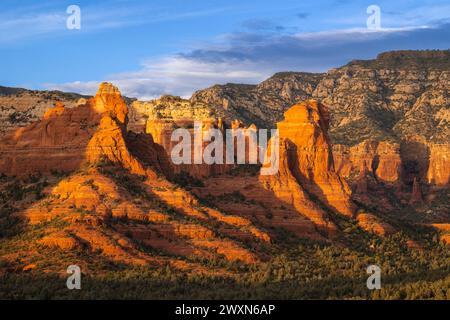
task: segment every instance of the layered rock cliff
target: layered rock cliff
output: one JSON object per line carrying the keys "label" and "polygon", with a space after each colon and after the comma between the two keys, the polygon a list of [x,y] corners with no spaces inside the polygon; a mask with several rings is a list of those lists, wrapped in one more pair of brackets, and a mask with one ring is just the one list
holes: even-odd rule
{"label": "layered rock cliff", "polygon": [[343,145],[333,145],[333,153],[337,172],[341,176],[352,180],[363,172],[368,172],[381,181],[391,183],[395,183],[399,182],[402,171],[402,161],[400,153],[400,145],[396,143],[383,142],[379,142],[372,140],[367,140],[355,146],[350,147]]}

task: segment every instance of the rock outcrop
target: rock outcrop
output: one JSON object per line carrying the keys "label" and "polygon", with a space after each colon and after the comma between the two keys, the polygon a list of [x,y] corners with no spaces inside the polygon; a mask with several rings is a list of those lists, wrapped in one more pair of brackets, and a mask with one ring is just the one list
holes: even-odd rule
{"label": "rock outcrop", "polygon": [[359,195],[366,195],[368,191],[367,171],[365,164],[364,163],[362,170],[361,169],[358,177],[356,181],[356,188],[355,193]]}
{"label": "rock outcrop", "polygon": [[[184,128],[189,132],[190,142],[190,148],[189,163],[185,163],[173,165],[172,168],[174,174],[186,173],[191,176],[197,178],[202,178],[224,173],[231,169],[232,165],[225,164],[225,158],[223,158],[221,164],[206,164],[203,160],[203,153],[208,145],[209,141],[203,141],[203,137],[205,137],[209,129],[219,129],[218,120],[212,119],[205,119],[199,122],[202,126],[199,134],[202,141],[198,143],[202,146],[201,150],[202,154],[201,163],[195,163],[195,135],[194,124],[195,120],[189,119],[174,119],[170,120],[158,119],[148,119],[146,127],[146,132],[154,138],[156,143],[164,148],[167,157],[171,157],[174,147],[182,143],[188,143],[188,141],[182,140],[172,141],[172,135],[177,128]],[[223,140],[223,155],[225,155],[225,140]],[[223,130],[221,130],[223,139],[225,139],[225,134]]]}
{"label": "rock outcrop", "polygon": [[[397,51],[380,54],[375,60],[357,60],[323,74],[292,72],[279,73],[257,85],[219,85],[195,92],[190,100],[168,95],[151,101],[130,101],[129,124],[128,128],[140,133],[150,129],[146,120],[159,121],[222,119],[224,125],[229,126],[236,119],[248,126],[254,123],[260,128],[272,128],[290,106],[302,100],[316,98],[332,108],[329,135],[335,149],[336,170],[343,176],[353,178],[358,177],[359,164],[354,171],[340,156],[337,145],[352,148],[358,145],[359,150],[343,151],[352,153],[368,164],[368,171],[372,172],[372,161],[378,166],[378,178],[383,182],[394,183],[402,172],[402,166],[410,167],[413,161],[418,163],[421,181],[439,187],[446,187],[449,180],[448,163],[449,146],[448,142],[450,114],[449,109],[449,51]],[[0,87],[2,129],[23,126],[43,116],[50,103],[60,99],[68,109],[76,105],[81,96],[56,92],[42,92]],[[415,174],[405,173],[402,182],[411,185]],[[365,140],[377,144],[378,153],[369,145],[362,145]],[[407,141],[412,136],[417,136],[419,143]],[[396,145],[400,144],[400,162]],[[157,143],[159,134],[154,134]],[[370,156],[364,155],[367,150]]]}
{"label": "rock outcrop", "polygon": [[20,88],[9,88],[0,86],[0,137],[7,132],[14,129],[27,126],[31,123],[42,118],[48,109],[53,108],[54,104],[61,101],[67,108],[77,107],[79,99],[85,99],[87,97],[71,93],[65,93],[57,91],[46,91],[28,90]]}
{"label": "rock outcrop", "polygon": [[337,172],[342,176],[351,180],[359,176],[360,172],[365,170],[381,181],[389,183],[396,183],[400,180],[402,169],[402,161],[400,151],[400,145],[396,143],[392,143],[383,141],[379,142],[371,140],[366,140],[357,145],[350,147],[343,145],[337,145],[333,146],[333,154]]}
{"label": "rock outcrop", "polygon": [[[148,173],[139,161],[132,155],[127,146],[127,121],[128,108],[118,89],[109,83],[102,83],[95,97],[88,100],[85,104],[69,109],[64,107],[62,103],[56,103],[54,108],[47,110],[42,120],[34,123],[27,127],[20,128],[10,133],[0,140],[0,172],[9,175],[26,175],[38,172],[45,173],[63,171],[68,172],[76,170],[82,165],[91,164],[106,160],[120,164],[134,173],[144,175]],[[158,160],[152,164],[158,169],[168,169],[167,162],[164,162],[164,152],[160,149],[154,148],[154,154],[159,154],[159,157],[147,159],[147,161]],[[153,144],[149,144],[143,148],[152,148]]]}
{"label": "rock outcrop", "polygon": [[330,209],[351,218],[354,212],[354,207],[350,199],[350,191],[345,181],[335,172],[332,151],[327,135],[329,115],[326,107],[315,100],[309,100],[295,105],[285,113],[285,119],[277,124],[280,139],[279,166],[279,172],[272,176],[261,176],[261,181],[266,188],[274,192],[276,196],[292,205],[302,214],[309,218],[322,229],[335,232],[335,227],[327,217],[326,213],[320,208],[316,202],[322,203]]}
{"label": "rock outcrop", "polygon": [[38,172],[49,173],[55,171],[73,171],[80,167],[85,160],[86,146],[94,133],[100,121],[101,115],[95,112],[89,104],[69,109],[57,104],[55,108],[48,110],[43,120],[35,122],[27,127],[17,129],[4,136],[0,141],[0,172],[7,175],[26,175]]}
{"label": "rock outcrop", "polygon": [[450,84],[449,61],[450,51],[399,51],[380,54],[377,59],[364,61],[360,60],[351,62],[343,67],[331,70],[325,74],[312,95],[332,107],[333,118],[331,124],[330,136],[335,144],[355,145],[363,140],[372,139],[380,141],[391,139],[398,142],[406,136],[417,134],[434,143],[444,142],[448,139],[449,131],[447,119],[449,102],[448,95]]}
{"label": "rock outcrop", "polygon": [[357,215],[357,222],[360,227],[366,231],[376,234],[380,236],[387,236],[392,234],[397,231],[390,225],[372,214],[362,212]]}
{"label": "rock outcrop", "polygon": [[385,141],[378,142],[373,140],[366,140],[354,146],[336,145],[333,146],[333,154],[335,162],[336,170],[340,175],[352,182],[358,177],[363,168],[374,177],[383,182],[393,184],[399,186],[403,184],[412,185],[414,178],[418,177],[434,188],[440,188],[448,186],[450,175],[449,167],[450,167],[450,144],[442,144],[428,143],[423,139],[415,137],[406,139],[399,144]]}
{"label": "rock outcrop", "polygon": [[282,72],[276,74],[257,85],[245,85],[235,84],[217,85],[194,93],[190,100],[192,104],[201,104],[213,107],[214,113],[219,117],[223,118],[225,122],[229,123],[235,119],[238,119],[247,126],[253,123],[262,128],[270,128],[278,121],[282,120],[283,112],[296,103],[310,98],[314,89],[317,85],[323,74],[306,73],[302,72]]}
{"label": "rock outcrop", "polygon": [[420,204],[423,202],[422,192],[421,189],[420,184],[417,179],[418,178],[414,178],[411,196],[410,203],[411,204],[415,205]]}
{"label": "rock outcrop", "polygon": [[430,154],[426,179],[428,183],[434,186],[448,187],[450,182],[450,144],[431,144],[429,148]]}

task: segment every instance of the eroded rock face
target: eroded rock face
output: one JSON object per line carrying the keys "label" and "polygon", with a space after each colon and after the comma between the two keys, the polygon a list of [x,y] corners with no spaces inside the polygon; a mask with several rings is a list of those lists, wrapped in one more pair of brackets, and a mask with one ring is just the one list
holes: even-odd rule
{"label": "eroded rock face", "polygon": [[392,143],[384,141],[379,142],[371,140],[366,140],[359,144],[351,147],[340,145],[333,146],[333,155],[335,160],[337,172],[342,176],[351,180],[359,176],[360,172],[364,170],[372,174],[378,179],[384,182],[395,183],[399,181],[402,170],[402,161],[400,153],[400,145],[396,143]]}
{"label": "eroded rock face", "polygon": [[127,105],[121,95],[119,89],[110,83],[105,82],[100,84],[99,88],[95,96],[91,101],[92,106],[97,113],[105,115],[105,114],[109,114],[110,117],[118,120],[119,124],[126,126],[128,121],[128,109]]}
{"label": "eroded rock face", "polygon": [[[180,138],[172,140],[172,135],[174,131],[180,128],[186,129],[189,134],[191,146],[190,151],[190,163],[174,164],[172,161],[172,169],[175,174],[184,172],[195,178],[205,178],[225,173],[236,167],[235,163],[227,163],[226,155],[227,149],[226,133],[224,125],[221,118],[215,119],[206,119],[196,122],[196,120],[181,118],[183,119],[148,119],[146,127],[146,132],[154,138],[155,142],[162,146],[166,152],[168,158],[170,159],[174,148],[182,142],[186,142],[185,138]],[[207,137],[210,129],[216,130],[220,130],[222,137],[222,144],[223,146],[221,163],[206,164],[203,157],[211,141]],[[250,163],[250,157],[258,159],[258,153],[257,148],[253,149],[250,148],[250,140],[248,132],[252,131],[257,133],[257,129],[255,125],[251,125],[247,127],[240,121],[236,119],[231,121],[229,129],[241,130],[244,135],[245,145],[245,163]],[[194,147],[196,134],[194,127],[195,123],[199,123],[203,126],[197,133],[200,137],[200,131],[204,140],[198,143],[202,145],[202,163],[195,163]],[[234,149],[234,155],[236,156],[239,149],[237,137],[235,138]]]}
{"label": "eroded rock face", "polygon": [[101,120],[96,132],[94,133],[87,146],[86,160],[90,163],[97,163],[103,160],[108,160],[112,162],[120,164],[131,172],[140,175],[146,175],[146,170],[142,164],[134,157],[132,155],[128,149],[124,137],[123,128],[112,118],[108,115],[104,115]]}
{"label": "eroded rock face", "polygon": [[280,141],[280,152],[279,169],[278,173],[274,175],[260,176],[260,180],[264,188],[272,192],[279,199],[296,209],[298,213],[306,217],[312,221],[320,232],[330,237],[336,236],[338,231],[336,225],[330,220],[328,216],[304,189],[293,173],[291,169],[293,167],[291,155],[296,151],[295,146],[291,141],[281,138]]}
{"label": "eroded rock face", "polygon": [[76,170],[84,162],[87,143],[88,143],[100,121],[100,115],[93,110],[89,104],[70,109],[57,105],[54,109],[50,109],[43,120],[35,122],[27,127],[21,128],[11,132],[0,140],[0,172],[9,175],[27,175],[31,173],[39,172],[48,173],[52,171],[69,171]]}
{"label": "eroded rock face", "polygon": [[382,141],[378,144],[377,153],[375,157],[375,162],[373,165],[373,169],[375,170],[375,174],[378,179],[387,182],[393,183],[398,181],[401,174],[401,168],[400,145],[397,143],[393,143]]}
{"label": "eroded rock face", "polygon": [[279,172],[272,176],[261,176],[260,179],[265,187],[273,192],[280,198],[292,205],[302,214],[309,218],[322,229],[334,232],[336,228],[329,220],[326,213],[315,202],[320,201],[332,210],[349,217],[353,217],[354,209],[350,199],[350,191],[345,181],[335,172],[332,151],[327,135],[329,116],[325,106],[314,100],[309,100],[294,106],[285,113],[285,120],[278,123],[279,134],[280,138]]}
{"label": "eroded rock face", "polygon": [[[62,103],[56,103],[54,108],[47,110],[42,120],[11,132],[0,140],[0,172],[9,175],[28,175],[36,172],[47,173],[55,171],[73,171],[85,164],[94,163],[106,160],[120,164],[134,173],[144,175],[148,173],[146,168],[132,155],[127,146],[127,106],[118,89],[109,83],[102,83],[95,97],[76,107],[68,109],[64,107]],[[163,162],[164,153],[159,149],[154,148],[154,152],[157,156],[146,160],[163,172],[169,168],[166,162],[159,167],[159,161]],[[151,148],[155,145],[150,144],[142,148]]]}
{"label": "eroded rock face", "polygon": [[433,185],[440,186],[448,186],[450,181],[450,144],[431,144],[430,147],[430,151],[429,164],[426,178],[428,183]]}
{"label": "eroded rock face", "polygon": [[[261,183],[258,176],[248,175],[231,176],[227,174],[204,179],[204,186],[194,188],[193,192],[200,198],[206,198],[221,210],[235,216],[218,215],[218,211],[214,210],[214,216],[218,216],[217,219],[235,224],[237,226],[248,226],[250,232],[246,234],[241,232],[237,235],[247,238],[253,234],[265,241],[283,241],[280,236],[275,230],[285,230],[302,238],[318,241],[326,241],[325,235],[334,235],[337,231],[335,226],[324,216],[323,212],[308,199],[301,189],[296,190],[300,192],[285,193],[286,197],[280,196],[270,190],[277,190],[286,191],[287,187],[283,185],[272,185],[272,189],[266,188]],[[250,221],[263,226],[269,233],[270,237],[253,227]],[[299,214],[299,209],[301,205],[308,216]],[[323,233],[319,234],[318,229]],[[294,202],[297,207],[293,207]]]}
{"label": "eroded rock face", "polygon": [[134,101],[130,106],[129,119],[130,117],[130,129],[139,132],[145,132],[147,126],[148,130],[148,124],[147,119],[151,121],[163,120],[167,122],[172,121],[178,121],[187,120],[192,121],[196,120],[203,121],[214,118],[214,111],[211,106],[200,103],[192,103],[188,100],[173,96],[162,96],[161,98],[148,101]]}
{"label": "eroded rock face", "polygon": [[372,139],[379,141],[387,140],[386,137],[397,142],[406,136],[417,134],[429,141],[435,143],[441,143],[447,141],[449,134],[449,126],[445,119],[448,115],[448,99],[450,75],[448,65],[450,51],[394,51],[380,54],[377,59],[364,61],[360,60],[353,61],[342,67],[328,71],[316,87],[313,96],[333,108],[330,135],[334,143],[339,144],[354,145],[359,143],[363,140]]}
{"label": "eroded rock face", "polygon": [[279,135],[291,144],[288,153],[289,163],[291,172],[304,188],[310,193],[314,195],[332,209],[345,215],[352,216],[353,211],[353,207],[350,201],[350,191],[344,180],[335,172],[333,156],[331,146],[328,139],[327,133],[329,122],[329,116],[327,108],[315,100],[311,100],[295,105],[285,113],[285,120],[278,123]]}
{"label": "eroded rock face", "polygon": [[291,106],[296,103],[304,100],[310,98],[314,89],[323,75],[310,73],[298,72],[285,72],[278,73],[257,85],[246,85],[234,84],[218,85],[202,90],[195,92],[190,99],[191,103],[207,105],[213,107],[215,114],[219,117],[223,118],[225,122],[229,123],[235,119],[239,119],[247,126],[253,123],[262,128],[271,128],[276,122],[281,120],[285,111]]}
{"label": "eroded rock face", "polygon": [[420,185],[416,177],[413,182],[413,186],[412,191],[410,202],[412,204],[421,204],[423,200],[422,193]]}
{"label": "eroded rock face", "polygon": [[29,90],[18,88],[9,88],[0,86],[0,136],[1,136],[11,130],[27,126],[34,121],[42,119],[47,110],[52,108],[56,102],[61,102],[68,108],[76,107],[78,105],[77,100],[87,98],[77,94],[58,92],[60,91],[43,91]]}
{"label": "eroded rock face", "polygon": [[415,178],[419,178],[422,181],[434,187],[444,187],[448,185],[450,176],[449,168],[450,166],[450,144],[441,144],[429,143],[425,140],[417,136],[415,137],[409,137],[400,144],[383,141],[379,142],[371,140],[366,140],[354,146],[336,145],[333,146],[333,154],[335,162],[336,170],[340,175],[352,182],[358,177],[363,168],[379,180],[386,183],[397,184],[405,184],[412,185]]}

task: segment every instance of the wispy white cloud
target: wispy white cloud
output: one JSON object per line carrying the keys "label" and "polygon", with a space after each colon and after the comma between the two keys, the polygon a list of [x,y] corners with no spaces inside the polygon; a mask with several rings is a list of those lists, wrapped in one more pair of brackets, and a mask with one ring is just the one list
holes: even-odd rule
{"label": "wispy white cloud", "polygon": [[[388,28],[399,28],[423,25],[433,25],[440,21],[450,18],[450,4],[446,3],[415,3],[405,4],[401,2],[385,4],[381,2],[374,1],[374,3],[380,7],[381,15],[381,26]],[[321,22],[329,24],[338,25],[344,28],[351,28],[357,25],[364,24],[368,16],[367,15],[365,10],[352,11],[348,10],[342,15],[334,15],[326,16],[321,19]]]}
{"label": "wispy white cloud", "polygon": [[[217,14],[232,9],[230,7],[180,12],[173,12],[152,7],[148,5],[142,6],[115,6],[103,7],[92,5],[90,6],[81,6],[81,15],[82,27],[80,32],[84,33],[116,28],[120,28],[141,25],[190,19]],[[40,36],[61,36],[70,34],[66,28],[66,21],[69,16],[64,10],[47,9],[45,12],[36,13],[36,7],[21,8],[14,11],[5,12],[0,14],[0,44],[11,44],[15,42],[23,41]]]}
{"label": "wispy white cloud", "polygon": [[20,17],[5,19],[0,16],[0,43],[6,43],[22,39],[55,32],[63,31],[65,27],[66,15],[55,13],[24,15]]}
{"label": "wispy white cloud", "polygon": [[384,12],[382,9],[382,24],[388,25],[394,27],[400,27],[420,25],[433,25],[441,21],[450,19],[450,4],[429,4],[425,5],[421,5],[407,10],[403,10],[395,12]]}
{"label": "wispy white cloud", "polygon": [[[188,97],[197,89],[209,86],[218,83],[234,82],[249,83],[255,83],[268,76],[269,73],[258,70],[256,62],[235,60],[231,60],[222,62],[210,62],[187,58],[177,55],[152,61],[147,61],[142,65],[142,69],[138,71],[118,74],[109,76],[101,80],[113,82],[121,88],[122,93],[130,97],[137,97],[141,99],[151,99],[156,98],[164,94],[176,94],[184,97]],[[44,84],[44,87],[58,90],[76,92],[87,94],[94,94],[98,86],[101,81],[95,81],[81,82],[77,81],[75,82],[60,84]]]}
{"label": "wispy white cloud", "polygon": [[359,36],[364,40],[367,36],[372,37],[376,35],[380,37],[393,33],[412,31],[420,29],[427,29],[432,27],[425,25],[418,26],[396,27],[384,28],[382,27],[378,29],[358,28],[340,29],[315,32],[299,33],[294,36],[301,40],[329,40],[333,39],[338,40],[352,36],[352,37]]}

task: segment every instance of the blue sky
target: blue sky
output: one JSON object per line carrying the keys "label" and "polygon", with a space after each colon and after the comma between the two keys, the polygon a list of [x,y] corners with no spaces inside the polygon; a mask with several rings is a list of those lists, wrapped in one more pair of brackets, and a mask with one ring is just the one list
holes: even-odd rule
{"label": "blue sky", "polygon": [[[146,99],[157,97],[162,94],[188,96],[194,91],[214,84],[231,82],[256,83],[279,71],[324,71],[344,64],[353,59],[368,59],[383,51],[401,49],[448,49],[450,45],[450,1],[357,1],[335,0],[296,1],[286,0],[137,0],[133,1],[117,0],[104,1],[2,0],[0,6],[0,85],[42,89],[56,89],[93,94],[101,81],[114,81],[126,95]],[[374,4],[381,8],[381,29],[375,31],[366,29],[367,7]],[[81,10],[81,30],[69,30],[66,26],[67,15],[66,10],[69,5],[78,5]]]}

